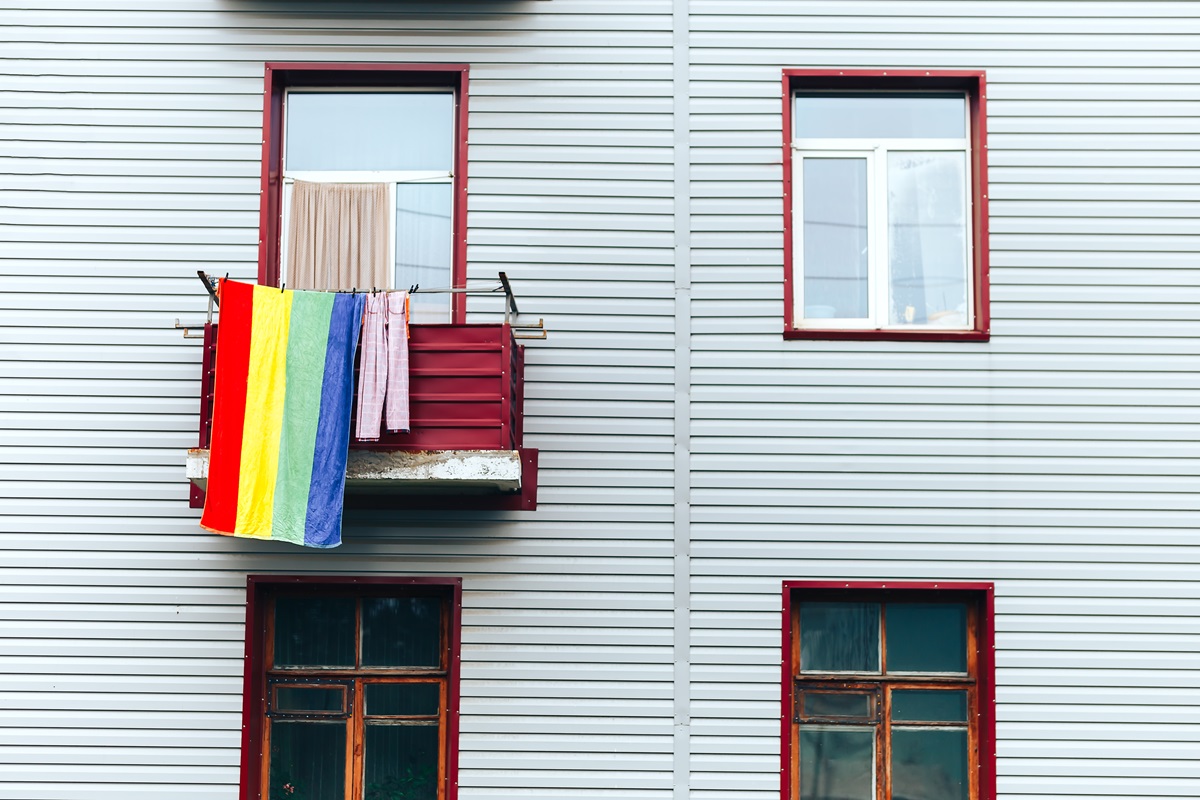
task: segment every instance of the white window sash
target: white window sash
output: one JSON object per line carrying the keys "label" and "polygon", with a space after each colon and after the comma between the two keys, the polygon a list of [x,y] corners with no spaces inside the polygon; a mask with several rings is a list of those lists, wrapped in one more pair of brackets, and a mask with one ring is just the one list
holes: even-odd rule
{"label": "white window sash", "polygon": [[[827,150],[819,152],[799,152],[793,160],[793,223],[794,317],[798,328],[861,330],[874,327],[877,299],[875,264],[877,241],[875,219],[875,172],[873,168],[874,152],[870,150]],[[804,200],[803,165],[805,160],[826,158],[835,159],[858,159],[866,162],[867,191],[868,305],[868,318],[804,318],[804,284],[805,266],[803,262],[804,230]]]}
{"label": "white window sash", "polygon": [[[794,301],[793,316],[796,329],[907,331],[945,331],[972,330],[975,324],[974,250],[973,231],[974,200],[969,143],[964,139],[895,139],[801,139],[793,142],[793,289]],[[887,155],[893,151],[943,151],[964,153],[965,236],[967,318],[964,327],[949,328],[933,324],[888,324],[888,310],[891,306],[890,258],[887,221],[888,209]],[[869,318],[810,319],[804,317],[803,210],[803,164],[805,160],[818,158],[858,158],[867,160],[868,294]]]}
{"label": "white window sash", "polygon": [[794,150],[817,151],[858,151],[883,149],[894,150],[969,150],[969,141],[965,138],[898,138],[862,138],[831,139],[801,138],[793,141],[792,146]]}
{"label": "white window sash", "polygon": [[356,171],[285,171],[283,178],[285,183],[299,180],[317,183],[450,183],[453,179],[453,173],[446,171]]}

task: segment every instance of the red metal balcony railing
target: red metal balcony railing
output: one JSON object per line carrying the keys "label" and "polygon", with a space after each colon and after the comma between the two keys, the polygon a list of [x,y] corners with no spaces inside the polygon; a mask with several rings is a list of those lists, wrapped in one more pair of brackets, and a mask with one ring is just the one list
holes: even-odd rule
{"label": "red metal balcony railing", "polygon": [[[523,473],[520,495],[503,495],[493,498],[472,497],[471,505],[495,508],[534,508],[536,503],[536,451],[523,448],[523,392],[524,348],[516,343],[511,326],[506,324],[447,324],[410,326],[410,404],[411,430],[407,433],[390,433],[384,430],[379,441],[359,442],[351,438],[350,449],[381,451],[521,451]],[[215,379],[217,323],[208,322],[204,329],[200,413],[199,449],[209,448]],[[192,506],[203,505],[203,490],[192,486]],[[420,504],[420,498],[409,494],[406,505]],[[355,392],[358,387],[356,364]]]}

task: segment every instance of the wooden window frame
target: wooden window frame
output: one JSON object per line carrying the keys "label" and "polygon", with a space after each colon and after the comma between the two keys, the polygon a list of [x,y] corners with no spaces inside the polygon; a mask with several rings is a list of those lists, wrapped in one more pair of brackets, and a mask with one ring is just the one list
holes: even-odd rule
{"label": "wooden window frame", "polygon": [[[378,89],[420,87],[450,88],[455,94],[455,135],[453,177],[453,211],[451,267],[453,287],[466,286],[468,88],[469,66],[460,64],[317,63],[269,62],[265,64],[260,216],[260,235],[258,250],[258,282],[263,285],[279,286],[282,226],[284,97],[285,90],[293,88],[331,88]],[[454,292],[451,296],[451,323],[464,324],[466,317],[466,295]]]}
{"label": "wooden window frame", "polygon": [[[260,800],[266,796],[264,763],[269,744],[265,721],[277,684],[301,686],[385,683],[417,683],[440,682],[441,733],[439,800],[458,800],[459,685],[461,650],[461,578],[419,577],[265,576],[247,576],[246,628],[240,783],[239,797],[243,800]],[[269,670],[272,644],[271,628],[274,599],[282,594],[378,596],[417,595],[442,597],[444,642],[441,667],[428,669],[296,669]],[[322,716],[357,716],[356,736],[363,724],[365,692],[355,692],[352,686],[346,689],[347,710],[341,714],[326,712]],[[348,787],[356,771],[348,766]],[[426,719],[432,715],[414,715]]]}
{"label": "wooden window frame", "polygon": [[[878,692],[876,712],[884,738],[890,733],[890,710],[888,699],[891,689],[960,688],[968,691],[968,750],[972,769],[970,800],[996,800],[995,666],[994,653],[994,587],[993,583],[931,582],[861,582],[796,580],[783,582],[781,709],[781,800],[799,800],[797,700],[798,686]],[[968,675],[957,677],[926,674],[848,673],[809,673],[806,678],[799,671],[798,607],[803,600],[889,602],[965,603],[968,610]],[[890,791],[884,774],[877,776],[876,799],[890,800]],[[876,766],[881,773],[887,759],[879,753]],[[904,722],[905,727],[920,727],[920,723]]]}
{"label": "wooden window frame", "polygon": [[[784,215],[784,323],[783,338],[790,339],[931,341],[987,341],[990,337],[990,313],[986,101],[986,74],[978,70],[948,70],[784,69],[782,82],[783,92],[782,148]],[[959,330],[876,328],[820,328],[803,326],[795,307],[798,279],[795,251],[794,197],[799,188],[793,186],[793,99],[796,92],[806,90],[836,90],[886,93],[906,91],[963,92],[967,96],[969,126],[970,238],[973,244],[969,267],[972,285],[973,324],[970,329]]]}

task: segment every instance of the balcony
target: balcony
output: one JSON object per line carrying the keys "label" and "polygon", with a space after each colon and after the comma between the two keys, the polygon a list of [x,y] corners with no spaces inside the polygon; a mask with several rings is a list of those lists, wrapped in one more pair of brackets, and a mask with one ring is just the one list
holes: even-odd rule
{"label": "balcony", "polygon": [[[346,501],[350,507],[459,508],[530,510],[536,508],[538,450],[523,447],[523,397],[524,347],[518,344],[513,325],[507,324],[461,324],[411,325],[409,343],[411,432],[382,434],[381,440],[369,442],[351,440],[347,466]],[[217,322],[209,321],[204,328],[198,448],[187,451],[187,476],[191,483],[191,507],[202,507],[207,476],[215,375]]]}

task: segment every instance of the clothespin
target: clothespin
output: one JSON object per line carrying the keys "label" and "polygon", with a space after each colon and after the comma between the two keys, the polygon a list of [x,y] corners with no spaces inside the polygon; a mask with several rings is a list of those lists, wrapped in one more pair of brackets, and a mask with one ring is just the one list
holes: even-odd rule
{"label": "clothespin", "polygon": [[286,284],[285,282],[281,282],[281,284],[280,288],[281,294],[284,292]]}

